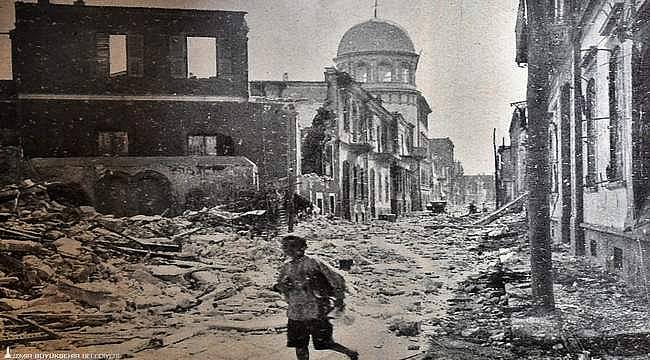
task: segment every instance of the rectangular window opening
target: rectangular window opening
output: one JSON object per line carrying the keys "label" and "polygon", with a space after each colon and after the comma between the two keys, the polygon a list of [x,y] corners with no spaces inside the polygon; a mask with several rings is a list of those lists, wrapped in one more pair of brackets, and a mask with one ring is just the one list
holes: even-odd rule
{"label": "rectangular window opening", "polygon": [[192,135],[188,136],[188,155],[211,156],[230,156],[234,155],[234,144],[232,138],[229,136],[219,134],[215,135]]}
{"label": "rectangular window opening", "polygon": [[614,247],[614,252],[613,261],[614,269],[619,270],[623,269],[623,250],[617,247]]}
{"label": "rectangular window opening", "polygon": [[109,35],[109,76],[118,76],[125,75],[127,70],[127,35]]}
{"label": "rectangular window opening", "polygon": [[217,76],[217,47],[216,38],[212,37],[187,37],[187,76],[190,78],[212,78]]}
{"label": "rectangular window opening", "polygon": [[590,243],[590,248],[591,256],[593,257],[597,257],[598,255],[597,244],[595,240],[591,240]]}
{"label": "rectangular window opening", "polygon": [[128,155],[128,133],[124,131],[107,131],[105,132],[99,132],[97,139],[98,147],[98,151],[99,155],[104,156],[111,156]]}

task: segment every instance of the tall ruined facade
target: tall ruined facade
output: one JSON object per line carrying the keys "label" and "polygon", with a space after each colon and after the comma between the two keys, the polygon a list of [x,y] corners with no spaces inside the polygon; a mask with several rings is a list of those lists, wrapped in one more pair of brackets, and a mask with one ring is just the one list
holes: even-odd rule
{"label": "tall ruined facade", "polygon": [[397,142],[412,144],[411,155],[413,161],[410,166],[401,169],[414,179],[409,181],[410,197],[413,201],[408,205],[408,210],[421,210],[426,203],[433,199],[431,191],[431,159],[428,155],[428,116],[431,112],[429,105],[417,88],[415,76],[419,57],[407,32],[397,24],[377,18],[373,18],[365,22],[355,25],[345,33],[340,41],[335,62],[337,69],[348,73],[367,90],[382,101],[382,105],[390,112],[399,112],[409,124],[413,125],[413,133],[410,138],[398,138]]}
{"label": "tall ruined facade", "polygon": [[[87,169],[88,179],[78,184],[100,205],[99,197],[109,197],[102,201],[115,204],[132,203],[125,208],[110,209],[122,214],[140,212],[137,197],[137,188],[164,188],[158,200],[176,210],[184,208],[189,198],[218,198],[245,190],[285,176],[290,165],[288,128],[295,125],[295,113],[283,104],[248,102],[248,29],[243,12],[130,7],[88,6],[81,1],[71,5],[52,4],[44,0],[36,3],[15,3],[15,29],[11,31],[13,80],[15,92],[16,121],[2,125],[18,131],[25,155],[29,158],[76,158],[72,163]],[[231,167],[250,167],[245,178]],[[43,165],[43,177],[52,176],[46,161]],[[146,212],[158,213],[165,209],[158,208]],[[123,158],[119,163],[109,160],[116,157]],[[169,166],[157,172],[161,163]],[[174,157],[175,161],[157,161]],[[65,181],[81,181],[71,177]]]}
{"label": "tall ruined facade", "polygon": [[[647,283],[649,251],[647,228],[650,217],[649,185],[650,154],[647,113],[650,72],[648,51],[650,4],[646,1],[616,0],[582,1],[556,0],[549,2],[552,58],[548,59],[552,69],[549,84],[550,91],[548,100],[550,192],[551,236],[555,242],[569,243],[575,255],[586,256],[611,271],[619,274],[631,284],[642,285]],[[517,62],[525,62],[525,49],[520,47]],[[523,15],[519,20],[518,29],[525,29]]]}

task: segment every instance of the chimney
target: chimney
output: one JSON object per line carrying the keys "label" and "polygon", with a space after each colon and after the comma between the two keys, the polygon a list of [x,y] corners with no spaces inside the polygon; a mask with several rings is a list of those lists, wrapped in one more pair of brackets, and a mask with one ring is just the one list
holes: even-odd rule
{"label": "chimney", "polygon": [[73,4],[76,5],[80,6],[84,6],[85,4],[86,3],[82,0],[75,0]]}
{"label": "chimney", "polygon": [[282,80],[285,81],[289,81],[289,76],[288,72],[285,72],[283,75]]}

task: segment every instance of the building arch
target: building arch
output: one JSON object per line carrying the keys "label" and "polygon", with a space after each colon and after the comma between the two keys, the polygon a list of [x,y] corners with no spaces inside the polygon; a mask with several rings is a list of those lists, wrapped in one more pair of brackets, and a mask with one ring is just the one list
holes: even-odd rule
{"label": "building arch", "polygon": [[117,216],[128,216],[131,212],[129,208],[129,175],[122,172],[112,172],[100,178],[95,185],[94,189],[95,197],[95,207],[100,213],[113,214]]}
{"label": "building arch", "polygon": [[348,160],[344,160],[342,166],[342,200],[341,198],[342,204],[342,217],[348,220],[351,220],[350,207],[350,164]]}
{"label": "building arch", "polygon": [[160,215],[168,213],[172,210],[173,203],[171,182],[162,174],[158,172],[150,170],[146,170],[136,174],[132,179],[132,191],[130,198],[132,204],[132,208],[137,214],[150,215]]}
{"label": "building arch", "polygon": [[48,196],[53,200],[61,204],[68,206],[79,206],[92,205],[92,200],[81,184],[74,182],[71,183],[55,182],[46,185]]}

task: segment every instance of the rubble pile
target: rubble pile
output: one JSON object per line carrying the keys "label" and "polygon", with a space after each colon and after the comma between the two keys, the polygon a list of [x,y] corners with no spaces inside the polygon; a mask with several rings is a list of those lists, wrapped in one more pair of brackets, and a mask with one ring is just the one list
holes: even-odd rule
{"label": "rubble pile", "polygon": [[562,265],[556,269],[555,280],[555,292],[558,299],[557,308],[562,311],[565,332],[586,335],[592,334],[611,335],[623,333],[644,333],[650,331],[650,317],[645,289],[630,289],[623,280],[607,272],[601,267],[588,262],[583,258],[571,256],[568,247],[562,246],[559,251],[554,252],[554,262]]}
{"label": "rubble pile", "polygon": [[[186,212],[183,216],[172,218],[139,215],[128,218],[118,218],[97,213],[89,206],[67,206],[51,199],[47,184],[37,184],[27,180],[19,185],[13,185],[0,190],[0,278],[0,329],[0,342],[9,344],[24,341],[60,337],[63,332],[71,342],[87,344],[88,332],[94,326],[102,326],[110,335],[112,322],[125,323],[132,320],[157,322],[160,316],[170,312],[209,315],[216,320],[245,320],[262,315],[282,313],[285,307],[280,296],[267,290],[282,254],[272,232],[263,232],[259,229],[272,229],[265,217],[265,211],[251,211],[244,213],[230,213],[217,208]],[[105,342],[120,342],[129,337],[154,337],[152,333],[140,333],[130,326],[130,333],[99,340]],[[255,299],[255,306],[248,305],[250,299]],[[224,324],[214,323],[215,329]]]}
{"label": "rubble pile", "polygon": [[593,354],[633,355],[646,354],[650,349],[648,338],[649,317],[645,293],[628,288],[623,281],[582,257],[571,256],[567,245],[556,246],[553,255],[555,301],[560,319],[561,328],[557,334],[540,333],[538,338],[521,338],[518,330],[514,326],[513,320],[525,318],[531,308],[530,251],[527,240],[525,214],[505,215],[489,226],[484,226],[469,235],[482,239],[471,251],[481,256],[483,266],[477,266],[477,273],[469,276],[456,290],[447,317],[440,320],[434,330],[442,339],[432,339],[430,354],[435,354],[436,349],[452,350],[460,342],[469,350],[475,344],[484,349],[497,348],[503,350],[501,354],[482,354],[483,358],[522,358],[533,359],[581,354],[587,348]]}

